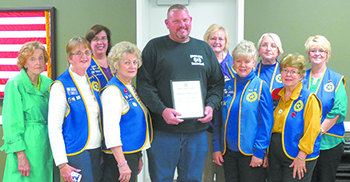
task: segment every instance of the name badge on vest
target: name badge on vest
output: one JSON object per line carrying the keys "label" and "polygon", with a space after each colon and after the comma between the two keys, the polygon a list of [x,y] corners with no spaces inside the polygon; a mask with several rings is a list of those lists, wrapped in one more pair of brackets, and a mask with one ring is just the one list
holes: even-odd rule
{"label": "name badge on vest", "polygon": [[97,65],[93,65],[92,67],[91,65],[91,73],[97,76],[102,75],[102,73],[100,69],[99,69]]}
{"label": "name badge on vest", "polygon": [[67,89],[67,94],[70,95],[78,95],[78,92],[76,88],[74,87],[67,87],[66,91]]}
{"label": "name badge on vest", "polygon": [[131,102],[135,100],[132,95],[133,94],[127,94],[129,95],[125,95],[125,98],[127,102]]}

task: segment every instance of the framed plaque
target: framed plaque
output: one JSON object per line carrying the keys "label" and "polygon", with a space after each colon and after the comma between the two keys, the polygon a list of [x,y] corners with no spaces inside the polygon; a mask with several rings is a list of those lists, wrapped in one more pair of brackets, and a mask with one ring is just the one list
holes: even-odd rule
{"label": "framed plaque", "polygon": [[176,116],[181,119],[190,118],[200,118],[204,117],[204,106],[202,97],[201,84],[200,80],[180,81],[173,81],[172,79],[171,84],[171,88],[173,103],[173,108],[182,115],[180,116]]}

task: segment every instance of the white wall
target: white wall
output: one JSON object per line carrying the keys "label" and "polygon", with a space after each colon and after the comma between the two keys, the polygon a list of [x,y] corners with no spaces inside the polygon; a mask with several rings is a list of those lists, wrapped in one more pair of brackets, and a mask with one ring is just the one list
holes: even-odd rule
{"label": "white wall", "polygon": [[[189,0],[189,5],[187,6],[190,16],[192,16],[192,28],[190,36],[202,40],[205,32],[210,25],[214,23],[222,26],[229,30],[230,46],[230,53],[236,44],[244,38],[244,0]],[[137,45],[140,50],[142,50],[149,40],[153,38],[169,34],[168,30],[164,22],[167,16],[167,11],[170,6],[157,6],[157,0],[137,0]],[[138,177],[138,182],[147,182],[151,181],[148,174],[148,164],[146,154],[144,152],[143,158],[144,164],[142,172]],[[178,0],[171,0],[176,4]]]}
{"label": "white wall", "polygon": [[[239,41],[243,39],[244,25],[244,0],[189,0],[189,5],[187,6],[190,16],[192,16],[192,29],[190,36],[197,38],[202,40],[205,32],[211,24],[215,23],[224,27],[229,30],[230,43],[230,50],[232,50]],[[167,10],[170,6],[158,6],[156,2],[158,0],[137,0],[137,44],[141,51],[148,41],[153,38],[169,34],[168,30],[165,25],[164,21],[166,18]],[[176,0],[172,1],[176,4]]]}

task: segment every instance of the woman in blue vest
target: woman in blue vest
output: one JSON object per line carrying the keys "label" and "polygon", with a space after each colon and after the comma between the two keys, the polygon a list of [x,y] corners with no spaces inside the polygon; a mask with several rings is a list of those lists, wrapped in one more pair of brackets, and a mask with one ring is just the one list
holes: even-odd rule
{"label": "woman in blue vest", "polygon": [[96,76],[99,81],[100,85],[102,89],[107,83],[113,76],[113,75],[107,61],[107,56],[112,46],[111,41],[111,31],[106,27],[105,26],[96,24],[89,29],[85,37],[90,43],[93,55],[91,59],[91,63],[89,68],[87,72],[89,76],[94,75]]}
{"label": "woman in blue vest", "polygon": [[279,63],[277,60],[283,53],[282,45],[279,36],[273,33],[264,33],[260,38],[257,45],[258,49],[258,53],[261,58],[261,60],[257,67],[256,72],[257,77],[261,78],[263,80],[268,84],[271,93],[274,89],[279,88],[283,86],[283,84],[281,80],[281,75],[279,69]]}
{"label": "woman in blue vest", "polygon": [[224,89],[222,105],[222,111],[223,119],[214,123],[214,135],[213,140],[214,150],[213,157],[216,164],[224,166],[225,177],[226,181],[245,182],[265,182],[265,177],[264,170],[262,166],[263,162],[263,157],[270,142],[270,136],[273,123],[273,109],[272,98],[267,84],[259,78],[256,77],[254,69],[257,56],[256,48],[252,42],[244,40],[236,46],[232,53],[233,59],[233,67],[237,74],[235,78],[226,81]]}
{"label": "woman in blue vest", "polygon": [[[216,56],[221,68],[223,74],[226,81],[227,80],[232,79],[236,74],[232,68],[232,57],[229,52],[229,43],[230,43],[228,35],[228,30],[221,26],[216,24],[212,24],[207,30],[204,35],[203,40],[209,44],[213,50]],[[221,110],[215,109],[213,113],[213,119],[209,123],[209,127],[207,131],[208,150],[204,165],[202,179],[203,182],[212,181],[214,178],[214,173],[216,182],[221,182],[225,181],[224,172],[223,167],[218,165],[213,162],[213,147],[212,143],[213,135],[213,124],[218,120],[222,120]]]}
{"label": "woman in blue vest", "polygon": [[297,181],[310,182],[315,165],[319,154],[320,136],[321,103],[311,91],[302,86],[301,80],[305,77],[305,58],[301,55],[297,55],[288,54],[280,61],[280,70],[284,87],[278,90],[276,89],[273,94],[274,99],[278,100],[278,104],[274,112],[274,123],[272,131],[271,143],[269,149],[268,161],[269,165],[269,178],[271,182],[288,182]]}
{"label": "woman in blue vest", "polygon": [[103,149],[105,167],[102,181],[111,182],[117,181],[126,182],[130,181],[135,182],[137,178],[137,174],[141,171],[143,165],[141,151],[149,148],[151,140],[152,133],[147,109],[139,98],[134,86],[132,84],[132,79],[136,76],[138,68],[141,66],[141,58],[140,51],[133,43],[123,41],[112,47],[111,51],[108,56],[108,61],[111,66],[112,70],[115,75],[101,91],[101,100],[103,111],[103,126],[105,145]]}
{"label": "woman in blue vest", "polygon": [[70,67],[55,80],[51,87],[50,93],[49,108],[48,125],[50,142],[55,163],[59,167],[62,179],[65,181],[73,182],[71,172],[79,172],[82,176],[82,182],[99,182],[100,178],[101,149],[100,114],[99,86],[97,78],[93,76],[88,76],[86,72],[90,65],[92,51],[89,43],[84,37],[75,36],[66,44],[66,51],[67,57]]}
{"label": "woman in blue vest", "polygon": [[330,69],[326,65],[331,55],[331,49],[330,42],[323,36],[318,35],[309,37],[305,44],[306,52],[308,56],[309,62],[311,62],[312,68],[306,71],[306,76],[303,83],[305,87],[309,89],[316,94],[316,96],[320,99],[322,104],[321,137],[320,154],[313,174],[312,181],[319,182],[328,182],[335,181],[336,174],[339,163],[344,150],[344,133],[345,135],[344,121],[347,111],[347,98],[345,88],[345,81],[344,76]]}

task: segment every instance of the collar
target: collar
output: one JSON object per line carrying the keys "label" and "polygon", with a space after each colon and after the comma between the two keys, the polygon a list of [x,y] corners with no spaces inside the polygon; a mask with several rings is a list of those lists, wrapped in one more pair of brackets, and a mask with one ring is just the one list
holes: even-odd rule
{"label": "collar", "polygon": [[[294,88],[293,92],[289,98],[289,99],[296,100],[299,98],[300,93],[302,89],[302,85],[301,82],[299,82],[295,89]],[[278,95],[282,96],[280,97],[284,99],[285,91],[285,87],[284,87],[279,91]]]}
{"label": "collar", "polygon": [[255,72],[253,68],[251,71],[247,76],[243,78],[241,77],[237,74],[236,79],[237,77],[237,81],[243,83],[248,82],[248,81],[253,79],[255,76]]}
{"label": "collar", "polygon": [[[30,93],[31,94],[42,95],[42,94],[35,86],[30,80],[25,70],[22,68],[20,72],[21,78],[22,81],[23,79],[23,84],[24,84],[26,88],[26,92]],[[41,76],[40,74],[39,77]]]}

